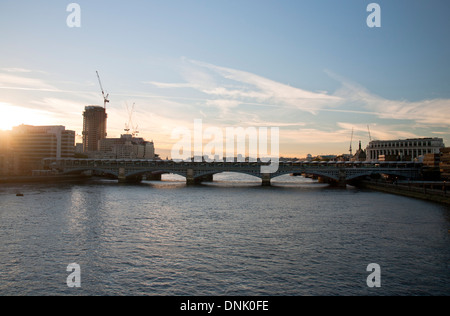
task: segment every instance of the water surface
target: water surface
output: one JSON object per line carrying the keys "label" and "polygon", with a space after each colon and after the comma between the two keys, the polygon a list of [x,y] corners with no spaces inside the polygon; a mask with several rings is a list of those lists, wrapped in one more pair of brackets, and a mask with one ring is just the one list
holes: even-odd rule
{"label": "water surface", "polygon": [[[423,201],[375,192],[363,191],[350,187],[346,190],[335,189],[298,177],[285,176],[275,179],[273,188],[260,187],[260,181],[250,177],[223,174],[215,177],[215,182],[199,186],[185,186],[183,177],[167,176],[163,182],[147,182],[137,185],[120,185],[113,181],[99,180],[86,183],[7,185],[0,186],[0,295],[284,295],[450,295],[450,212],[447,207]],[[365,270],[371,262],[381,265],[382,288],[368,288],[366,282],[369,273]],[[81,266],[81,289],[68,288],[66,282],[69,273],[66,269],[72,262]],[[17,192],[23,193],[25,197],[16,197]]]}

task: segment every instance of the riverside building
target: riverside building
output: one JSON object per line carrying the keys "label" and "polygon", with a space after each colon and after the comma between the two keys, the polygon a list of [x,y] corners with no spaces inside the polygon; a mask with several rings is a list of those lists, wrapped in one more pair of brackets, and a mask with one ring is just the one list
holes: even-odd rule
{"label": "riverside building", "polygon": [[75,149],[75,131],[66,130],[64,126],[38,126],[22,125],[13,128],[10,134],[9,153],[11,173],[14,175],[31,175],[33,170],[42,170],[42,162],[44,158],[73,158]]}
{"label": "riverside building", "polygon": [[146,141],[142,138],[136,137],[130,134],[125,134],[118,138],[106,138],[99,141],[99,151],[95,155],[96,158],[107,159],[151,159],[155,158],[155,149],[153,141],[152,142]]}
{"label": "riverside building", "polygon": [[10,131],[0,131],[0,176],[4,176],[9,174],[9,170],[10,154],[11,154],[10,149]]}
{"label": "riverside building", "polygon": [[389,157],[392,159],[404,161],[412,161],[417,158],[429,154],[438,154],[441,148],[445,147],[444,143],[442,138],[418,138],[416,139],[395,140],[381,141],[378,140],[370,142],[366,149],[367,161],[375,161]]}

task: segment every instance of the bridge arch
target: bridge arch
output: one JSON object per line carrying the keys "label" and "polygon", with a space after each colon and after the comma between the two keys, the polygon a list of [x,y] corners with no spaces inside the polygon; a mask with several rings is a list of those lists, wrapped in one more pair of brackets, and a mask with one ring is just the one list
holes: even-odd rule
{"label": "bridge arch", "polygon": [[175,171],[171,170],[156,170],[153,169],[149,170],[141,170],[128,173],[126,175],[127,178],[134,177],[146,174],[150,174],[150,173],[154,175],[161,174],[175,174],[181,176],[185,178],[187,177],[187,174],[184,172]]}
{"label": "bridge arch", "polygon": [[201,178],[201,177],[214,175],[227,173],[242,174],[247,175],[260,179],[262,179],[262,175],[259,173],[253,173],[249,171],[241,170],[243,171],[238,170],[240,171],[230,171],[225,170],[221,171],[208,171],[197,173],[195,174],[194,178]]}

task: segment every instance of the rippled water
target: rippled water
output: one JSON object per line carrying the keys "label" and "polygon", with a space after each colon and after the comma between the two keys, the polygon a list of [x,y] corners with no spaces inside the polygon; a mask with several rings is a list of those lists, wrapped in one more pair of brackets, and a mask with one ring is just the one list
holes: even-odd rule
{"label": "rippled water", "polygon": [[[216,177],[216,182],[190,188],[173,176],[162,182],[145,182],[139,185],[120,185],[113,181],[100,180],[81,184],[37,185],[0,185],[0,295],[284,295],[450,295],[450,209],[439,205],[407,198],[351,188],[347,190],[334,189],[300,178],[280,177],[271,188],[260,187],[258,180],[227,174]],[[81,289],[67,288],[66,279],[70,273],[65,270],[70,263],[78,263],[81,268]],[[365,282],[369,274],[366,269],[371,262],[381,265],[381,288],[369,288]],[[15,197],[20,190],[25,197]]]}

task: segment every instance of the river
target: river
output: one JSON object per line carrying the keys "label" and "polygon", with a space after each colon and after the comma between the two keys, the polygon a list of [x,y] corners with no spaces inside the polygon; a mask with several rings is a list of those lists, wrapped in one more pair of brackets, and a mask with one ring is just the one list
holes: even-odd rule
{"label": "river", "polygon": [[[183,178],[165,176],[162,182],[145,182],[134,185],[121,185],[114,181],[92,180],[82,183],[0,185],[0,295],[185,295],[196,296],[225,295],[289,296],[318,295],[450,295],[450,208],[419,200],[349,187],[345,190],[331,188],[308,179],[286,176],[275,179],[272,187],[260,187],[260,180],[241,175],[223,174],[215,176],[214,182],[196,186],[186,186]],[[81,288],[69,288],[66,281],[71,272],[66,269],[70,263],[79,264]],[[370,263],[379,264],[381,287],[368,287],[367,279],[371,272],[366,269]]]}

